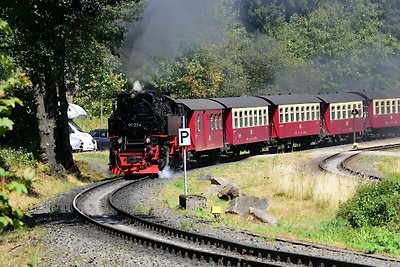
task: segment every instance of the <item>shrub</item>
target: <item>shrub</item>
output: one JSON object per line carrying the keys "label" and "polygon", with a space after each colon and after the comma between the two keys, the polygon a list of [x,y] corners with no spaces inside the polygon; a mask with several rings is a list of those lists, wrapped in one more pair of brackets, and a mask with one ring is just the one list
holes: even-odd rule
{"label": "shrub", "polygon": [[351,226],[355,227],[370,226],[387,226],[392,228],[400,223],[400,178],[394,176],[377,183],[375,183],[362,186],[358,189],[355,196],[340,207],[337,216],[343,218],[349,222]]}
{"label": "shrub", "polygon": [[19,149],[7,148],[4,148],[0,149],[0,166],[7,170],[11,170],[16,171],[19,167],[24,166],[35,167],[36,163],[34,155],[32,153],[28,152],[21,148]]}

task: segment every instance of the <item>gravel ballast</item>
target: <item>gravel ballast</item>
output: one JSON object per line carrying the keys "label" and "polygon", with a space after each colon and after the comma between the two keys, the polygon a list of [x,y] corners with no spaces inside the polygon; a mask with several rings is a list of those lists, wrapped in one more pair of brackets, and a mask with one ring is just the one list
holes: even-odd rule
{"label": "gravel ballast", "polygon": [[[133,243],[111,235],[100,230],[83,221],[72,212],[71,203],[76,194],[85,189],[81,187],[64,194],[55,197],[38,205],[30,211],[36,224],[48,229],[45,237],[48,249],[45,257],[41,259],[41,266],[211,266],[208,264],[181,258],[165,252],[133,244]],[[168,180],[160,179],[146,181],[139,186],[132,186],[121,192],[116,203],[128,212],[132,212],[132,206],[151,207],[151,214],[154,220],[172,227],[181,228],[182,222],[190,222],[189,225],[195,225],[194,232],[202,234],[225,239],[249,245],[256,245],[262,247],[339,259],[363,263],[374,266],[400,266],[400,264],[357,255],[343,251],[339,252],[315,247],[305,247],[301,245],[290,244],[285,242],[268,242],[251,234],[237,232],[228,228],[222,227],[218,228],[212,227],[209,223],[178,214],[171,210],[161,207],[154,199]],[[325,152],[332,153],[332,149],[326,148],[319,152],[315,151],[309,152],[315,155],[315,162],[321,157],[325,157]]]}

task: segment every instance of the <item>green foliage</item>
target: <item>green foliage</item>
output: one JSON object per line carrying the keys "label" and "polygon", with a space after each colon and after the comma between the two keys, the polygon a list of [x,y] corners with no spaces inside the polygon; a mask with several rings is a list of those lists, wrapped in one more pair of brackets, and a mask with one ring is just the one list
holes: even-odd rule
{"label": "green foliage", "polygon": [[21,166],[27,166],[34,167],[36,163],[35,156],[31,153],[26,151],[25,149],[1,148],[0,151],[0,166],[6,169],[7,170],[17,171]]}
{"label": "green foliage", "polygon": [[370,238],[370,239],[369,243],[365,245],[363,249],[368,253],[382,253],[399,254],[400,252],[400,236],[397,232],[389,231],[390,230],[383,228],[378,229],[380,230],[375,231]]}
{"label": "green foliage", "polygon": [[[17,177],[17,179],[12,182],[5,185],[0,193],[0,233],[9,227],[16,229],[21,228],[24,224],[22,221],[23,218],[29,214],[23,212],[21,209],[11,206],[9,202],[11,193],[14,192],[18,195],[23,193],[28,194],[28,189],[31,185],[31,180],[34,175],[34,171],[31,169],[26,169],[22,177]],[[10,172],[6,171],[2,168],[0,168],[0,176],[2,179],[16,177]]]}
{"label": "green foliage", "polygon": [[219,67],[215,57],[213,56],[211,52],[204,49],[196,48],[192,50],[189,50],[182,56],[173,61],[164,61],[160,62],[160,68],[152,82],[151,81],[152,86],[162,90],[163,91],[170,91],[174,97],[181,98],[200,98],[217,96],[220,88],[224,79],[223,71]]}
{"label": "green foliage", "polygon": [[276,36],[288,49],[296,57],[315,62],[321,70],[323,82],[322,88],[315,88],[320,91],[337,90],[351,90],[391,88],[396,88],[399,83],[398,76],[388,74],[397,72],[398,68],[391,58],[397,52],[399,47],[397,42],[392,36],[381,31],[382,21],[378,19],[380,12],[376,5],[364,1],[348,4],[337,1],[322,5],[305,16],[295,16]]}
{"label": "green foliage", "polygon": [[[31,185],[31,180],[35,173],[30,169],[26,169],[22,177],[17,177],[12,173],[0,167],[1,188],[0,197],[0,233],[9,227],[16,229],[23,227],[22,220],[27,214],[20,210],[19,208],[11,206],[9,202],[11,193],[14,192],[18,195],[24,193],[28,193],[28,189]],[[17,98],[8,96],[7,93],[11,88],[20,86],[22,87],[30,85],[29,79],[18,69],[14,65],[12,58],[4,54],[0,51],[0,135],[2,135],[8,130],[12,130],[13,122],[8,117],[11,108],[15,108],[16,104],[22,105],[22,102]],[[4,39],[5,43],[9,37],[11,30],[6,22],[0,19],[0,41]],[[10,179],[14,178],[12,182],[6,184],[6,179]],[[4,164],[8,159],[3,159]]]}
{"label": "green foliage", "polygon": [[400,181],[399,177],[390,177],[378,183],[365,185],[361,187],[353,198],[341,206],[337,216],[343,218],[348,221],[350,225],[354,227],[371,226],[375,226],[388,227],[393,230],[399,230],[400,220]]}

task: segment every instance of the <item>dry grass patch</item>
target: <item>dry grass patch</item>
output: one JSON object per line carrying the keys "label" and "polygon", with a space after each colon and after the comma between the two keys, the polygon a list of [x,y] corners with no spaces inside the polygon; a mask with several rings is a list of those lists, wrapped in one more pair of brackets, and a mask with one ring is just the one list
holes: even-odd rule
{"label": "dry grass patch", "polygon": [[[306,167],[311,158],[305,153],[292,153],[290,154],[256,156],[240,162],[216,166],[205,172],[237,184],[245,194],[272,198],[272,205],[269,212],[280,220],[278,226],[271,227],[250,219],[228,214],[222,214],[222,219],[217,224],[227,225],[238,230],[244,230],[263,234],[267,231],[270,236],[279,235],[291,236],[303,231],[316,229],[317,224],[333,217],[339,205],[353,195],[358,184],[353,178],[320,172],[312,173]],[[227,207],[229,202],[220,200],[217,196],[212,196],[209,192],[210,182],[198,180],[200,173],[206,171],[193,171],[188,176],[188,194],[198,194],[207,197],[209,206],[221,206],[224,211]],[[160,198],[170,209],[178,206],[178,195],[183,193],[183,177],[178,177],[166,187]],[[203,212],[200,216],[206,216]]]}
{"label": "dry grass patch", "polygon": [[400,173],[400,157],[396,157],[384,156],[382,157],[380,157],[378,165],[380,171],[390,175],[399,175]]}

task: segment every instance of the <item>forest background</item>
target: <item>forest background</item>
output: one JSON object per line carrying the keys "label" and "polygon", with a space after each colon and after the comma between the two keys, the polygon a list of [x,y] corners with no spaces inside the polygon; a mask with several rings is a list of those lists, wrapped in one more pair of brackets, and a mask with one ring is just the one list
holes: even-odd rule
{"label": "forest background", "polygon": [[13,129],[1,137],[2,146],[11,146],[17,149],[22,148],[44,162],[55,172],[61,167],[69,171],[76,171],[68,141],[67,94],[76,103],[84,107],[91,118],[106,117],[112,112],[112,104],[118,93],[131,90],[134,81],[139,80],[145,88],[167,92],[178,98],[192,98],[226,96],[261,95],[283,93],[306,93],[367,90],[398,90],[400,79],[399,73],[400,3],[388,0],[287,0],[283,1],[271,0],[185,0],[117,1],[113,0],[73,1],[49,1],[30,0],[23,6],[13,1],[1,1],[0,6],[0,17],[8,23],[14,33],[0,34],[0,53],[13,58],[16,66],[26,73],[32,82],[32,86],[26,87],[14,86],[7,94],[20,98],[25,105],[15,107],[10,116],[14,122]]}

